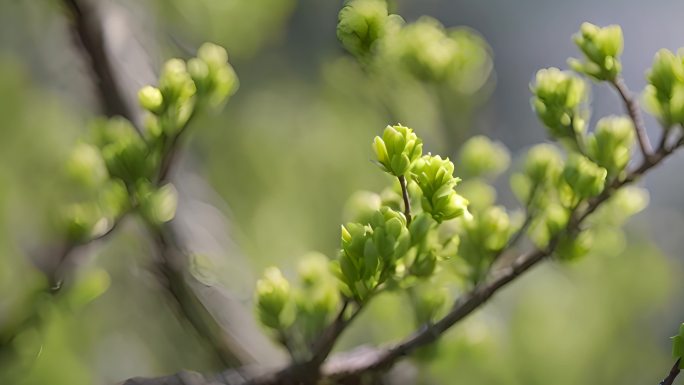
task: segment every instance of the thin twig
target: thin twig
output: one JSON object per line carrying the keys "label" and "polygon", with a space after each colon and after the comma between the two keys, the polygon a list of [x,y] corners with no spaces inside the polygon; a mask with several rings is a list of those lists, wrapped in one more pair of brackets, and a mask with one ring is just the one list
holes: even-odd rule
{"label": "thin twig", "polygon": [[680,372],[680,364],[681,358],[679,358],[674,364],[671,369],[667,377],[661,381],[659,385],[672,385]]}
{"label": "thin twig", "polygon": [[645,127],[643,120],[641,116],[639,104],[621,78],[617,78],[611,82],[612,85],[620,95],[624,103],[626,109],[633,123],[639,145],[642,153],[645,158],[651,157],[653,151]]}
{"label": "thin twig", "polygon": [[407,226],[411,224],[411,211],[410,200],[407,183],[405,176],[403,175],[398,177],[402,191],[402,196],[404,204],[404,213],[406,218]]}

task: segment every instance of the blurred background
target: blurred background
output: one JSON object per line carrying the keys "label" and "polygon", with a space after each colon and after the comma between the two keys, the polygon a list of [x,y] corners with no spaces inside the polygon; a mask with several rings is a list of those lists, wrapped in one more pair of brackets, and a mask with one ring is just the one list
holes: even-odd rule
{"label": "blurred background", "polygon": [[[657,49],[684,47],[684,4],[680,1],[617,1],[396,0],[391,7],[409,22],[428,14],[449,27],[464,26],[476,30],[490,46],[492,55],[466,76],[472,86],[444,91],[417,81],[364,72],[336,41],[335,28],[342,1],[298,0],[95,0],[88,2],[95,10],[120,91],[134,107],[137,88],[152,83],[166,58],[191,56],[204,40],[224,45],[240,79],[240,89],[223,111],[196,121],[173,177],[181,198],[174,225],[192,256],[189,273],[204,305],[214,311],[226,334],[260,364],[277,366],[285,356],[262,335],[252,320],[251,300],[255,281],[265,267],[275,264],[294,275],[297,259],[313,249],[334,257],[347,198],[356,190],[381,191],[390,181],[371,164],[371,140],[386,124],[401,122],[425,137],[427,150],[455,157],[464,138],[482,133],[509,146],[513,162],[531,145],[547,140],[529,105],[529,83],[538,69],[551,66],[564,67],[567,58],[577,54],[570,37],[583,21],[621,25],[625,33],[624,78],[635,92],[644,88],[644,73]],[[67,1],[0,0],[0,336],[16,334],[9,345],[0,348],[0,382],[10,384],[113,384],[131,377],[170,374],[183,369],[210,372],[224,368],[211,345],[183,316],[151,269],[155,249],[136,220],[126,220],[111,239],[76,249],[71,262],[75,274],[102,295],[54,303],[41,289],[48,283],[35,262],[59,246],[55,209],[78,197],[78,189],[67,182],[62,168],[73,145],[89,133],[89,122],[103,112],[90,66],[73,34]],[[500,384],[657,383],[671,367],[669,338],[684,319],[681,294],[684,230],[684,158],[679,153],[643,181],[650,191],[650,205],[621,231],[601,233],[590,256],[570,265],[547,263],[520,280],[444,337],[433,353],[410,366],[411,381],[423,384]],[[339,349],[401,338],[414,328],[411,318],[395,310],[408,308],[400,296],[380,297],[340,342]],[[623,112],[617,96],[607,87],[593,85],[594,118]],[[500,203],[515,209],[506,174],[494,181]],[[658,135],[657,123],[647,118],[653,139]]]}

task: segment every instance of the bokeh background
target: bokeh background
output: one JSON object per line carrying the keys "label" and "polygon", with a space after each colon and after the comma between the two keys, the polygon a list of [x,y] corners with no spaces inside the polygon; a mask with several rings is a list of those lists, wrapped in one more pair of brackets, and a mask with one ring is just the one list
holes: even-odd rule
{"label": "bokeh background", "polygon": [[[250,319],[253,284],[265,267],[275,264],[294,275],[297,258],[312,250],[335,255],[346,199],[357,189],[380,191],[389,181],[371,163],[371,140],[393,118],[425,135],[428,149],[455,157],[462,139],[482,133],[509,146],[513,161],[531,145],[547,139],[529,106],[529,84],[538,68],[560,66],[576,52],[570,38],[582,22],[622,25],[625,34],[624,77],[634,91],[644,88],[644,73],[657,49],[684,47],[684,3],[677,1],[608,0],[604,1],[402,0],[391,4],[408,22],[429,14],[448,26],[467,26],[481,33],[493,51],[493,69],[483,87],[466,95],[440,95],[416,82],[392,84],[364,73],[336,40],[335,27],[341,1],[303,0],[96,0],[123,91],[132,97],[140,86],[153,82],[162,63],[172,56],[188,57],[203,40],[225,45],[240,80],[240,89],[223,111],[195,122],[174,179],[182,197],[175,222],[189,246],[197,253],[190,274],[208,286],[220,286],[231,307],[226,310],[245,314],[230,325],[241,344],[254,349],[265,364],[282,362],[283,354],[270,345]],[[69,19],[60,1],[0,0],[0,332],[22,327],[23,333],[0,352],[0,380],[9,384],[113,384],[134,376],[163,375],[186,369],[208,372],[221,370],[208,345],[180,316],[149,269],[153,247],[135,220],[126,221],[113,238],[78,250],[73,260],[77,273],[110,282],[106,293],[80,307],[54,306],[34,293],[46,282],[32,262],[60,241],[54,225],[57,207],[77,197],[77,188],[66,183],[62,165],[76,141],[87,134],[90,121],[100,113],[95,83],[69,29]],[[435,354],[409,368],[411,381],[423,384],[502,384],[657,383],[671,366],[669,338],[684,318],[682,303],[684,204],[683,157],[679,154],[644,179],[651,198],[649,207],[630,221],[624,231],[602,234],[590,256],[567,266],[548,262],[511,286],[487,306],[446,335]],[[398,339],[414,328],[406,303],[399,295],[380,297],[341,341],[339,348]],[[622,111],[618,99],[609,88],[593,86],[594,118]],[[496,181],[500,202],[514,208],[506,174]],[[38,309],[40,321],[27,326],[25,315]],[[659,126],[648,118],[653,138]]]}

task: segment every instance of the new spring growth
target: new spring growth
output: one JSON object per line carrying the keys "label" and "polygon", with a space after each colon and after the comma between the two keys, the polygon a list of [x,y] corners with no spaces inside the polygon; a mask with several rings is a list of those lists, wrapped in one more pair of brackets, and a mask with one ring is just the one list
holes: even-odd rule
{"label": "new spring growth", "polygon": [[564,180],[572,190],[577,198],[583,199],[598,195],[603,191],[607,174],[607,170],[601,167],[582,155],[576,154],[571,154],[566,164],[562,174]]}
{"label": "new spring growth", "polygon": [[256,301],[257,315],[260,321],[263,325],[276,330],[280,330],[287,326],[283,316],[283,311],[290,300],[291,292],[289,283],[283,276],[280,270],[275,267],[270,267],[265,270],[263,277],[257,281],[256,290]]}
{"label": "new spring growth", "polygon": [[684,124],[684,58],[680,55],[675,55],[670,50],[662,49],[655,54],[652,67],[647,73],[647,79],[649,83],[644,90],[644,100],[647,108],[661,123],[666,128],[679,124]]}
{"label": "new spring growth", "polygon": [[301,328],[300,333],[305,336],[309,344],[333,317],[340,301],[337,281],[330,269],[330,261],[326,256],[319,253],[311,253],[302,258],[298,266],[298,271],[301,287],[295,290],[296,318],[295,324]]}
{"label": "new spring growth", "polygon": [[344,47],[352,54],[360,58],[369,55],[375,42],[384,35],[386,24],[389,18],[386,0],[351,0],[342,8],[338,15],[337,36]]}
{"label": "new spring growth", "polygon": [[413,178],[422,192],[421,204],[423,211],[430,214],[437,223],[464,215],[467,211],[468,201],[454,191],[454,188],[461,179],[453,177],[454,165],[448,158],[443,159],[439,156],[426,155],[418,160],[412,170]]}
{"label": "new spring growth", "polygon": [[387,207],[383,207],[373,215],[370,224],[364,225],[357,223],[350,223],[342,227],[341,240],[341,254],[339,260],[339,277],[344,284],[343,291],[347,295],[361,302],[365,301],[372,293],[374,289],[394,273],[396,261],[406,253],[410,245],[410,237],[403,214]]}
{"label": "new spring growth", "polygon": [[624,170],[630,160],[631,150],[635,140],[634,128],[631,119],[623,116],[611,116],[600,119],[597,123],[595,132],[587,138],[587,150],[590,157],[600,166],[606,169],[609,175],[616,175]]}
{"label": "new spring growth", "polygon": [[403,176],[409,171],[413,163],[421,157],[422,153],[422,140],[418,138],[411,128],[399,125],[387,126],[384,131],[382,137],[376,136],[373,143],[373,148],[375,152],[379,166],[386,172],[396,177]]}
{"label": "new spring growth", "polygon": [[584,74],[598,81],[614,81],[621,70],[621,64],[619,60],[619,56],[622,52],[623,48],[623,35],[620,26],[616,25],[612,25],[602,28],[586,22],[582,24],[579,32],[573,36],[573,40],[584,56],[584,61],[572,58],[568,62],[571,68],[576,71]]}
{"label": "new spring growth", "polygon": [[530,101],[539,118],[546,127],[553,138],[567,138],[574,139],[577,133],[583,132],[585,128],[585,121],[580,107],[587,98],[587,86],[584,81],[568,72],[562,71],[556,68],[550,68],[537,71],[535,83],[530,87],[534,95]]}

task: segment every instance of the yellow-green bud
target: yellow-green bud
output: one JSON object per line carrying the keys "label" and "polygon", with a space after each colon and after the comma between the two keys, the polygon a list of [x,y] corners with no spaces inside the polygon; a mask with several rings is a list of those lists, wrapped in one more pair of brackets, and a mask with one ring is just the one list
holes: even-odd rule
{"label": "yellow-green bud", "polygon": [[341,43],[349,52],[358,57],[363,57],[369,54],[373,47],[374,43],[384,35],[386,24],[389,16],[386,1],[382,0],[351,0],[342,8],[338,15],[337,36]]}
{"label": "yellow-green bud", "polygon": [[676,124],[684,124],[684,59],[680,55],[676,56],[669,50],[661,49],[655,56],[652,67],[647,73],[648,84],[644,93],[645,104],[648,110],[661,121],[664,126],[668,128]]}
{"label": "yellow-green bud", "polygon": [[289,283],[283,276],[280,270],[275,267],[270,267],[265,270],[263,277],[257,281],[256,290],[256,302],[257,314],[260,321],[264,326],[274,329],[280,329],[284,327],[282,313],[291,296],[291,291]]}
{"label": "yellow-green bud", "polygon": [[468,201],[454,191],[454,188],[461,179],[453,177],[454,165],[448,158],[443,159],[439,156],[426,155],[417,161],[412,171],[413,177],[423,194],[421,201],[422,208],[427,213],[431,214],[433,218],[438,222],[459,217],[467,212]]}
{"label": "yellow-green bud", "polygon": [[540,184],[555,181],[562,171],[563,163],[560,153],[555,146],[548,144],[540,144],[533,147],[528,151],[524,165],[525,173],[530,179],[533,184]]}
{"label": "yellow-green bud", "polygon": [[602,28],[589,23],[583,23],[579,32],[573,38],[575,43],[585,56],[584,62],[572,58],[569,63],[574,70],[585,74],[599,81],[614,81],[621,70],[621,64],[619,60],[619,56],[622,52],[623,46],[623,35],[620,26],[616,25],[612,25]]}
{"label": "yellow-green bud", "polygon": [[632,121],[626,117],[611,116],[598,120],[595,133],[588,138],[587,145],[587,150],[590,157],[599,165],[607,169],[610,175],[614,175],[622,171],[627,165],[630,159],[632,147],[635,139],[634,128]]}
{"label": "yellow-green bud", "polygon": [[163,106],[163,97],[161,92],[158,88],[151,86],[144,86],[138,93],[138,99],[141,106],[145,109],[151,112],[156,114],[160,112]]}
{"label": "yellow-green bud", "polygon": [[169,104],[183,103],[193,96],[196,91],[195,84],[187,71],[185,62],[180,59],[170,59],[164,66],[160,77],[159,88],[165,101]]}
{"label": "yellow-green bud", "polygon": [[582,199],[598,195],[603,191],[607,174],[607,170],[599,166],[584,156],[576,154],[572,154],[569,158],[563,171],[563,178],[578,198]]}
{"label": "yellow-green bud", "polygon": [[178,201],[178,192],[172,184],[167,184],[156,190],[152,190],[151,185],[145,188],[139,193],[140,209],[142,214],[151,224],[158,225],[171,221],[174,218]]}
{"label": "yellow-green bud", "polygon": [[582,132],[585,128],[585,122],[580,109],[583,102],[587,100],[588,94],[588,89],[584,81],[568,72],[561,71],[556,68],[547,68],[537,72],[535,84],[531,85],[531,89],[534,95],[531,102],[539,118],[548,129],[552,137],[559,138],[574,138],[577,132]]}
{"label": "yellow-green bud", "polygon": [[414,162],[419,159],[422,154],[422,140],[416,136],[412,129],[401,125],[387,126],[384,131],[382,137],[376,136],[373,143],[373,148],[375,152],[379,166],[386,172],[397,177],[405,175],[410,169]]}
{"label": "yellow-green bud", "polygon": [[380,195],[369,191],[358,191],[353,193],[347,201],[344,207],[343,214],[344,220],[348,222],[369,223],[374,213],[382,207],[382,200]]}

